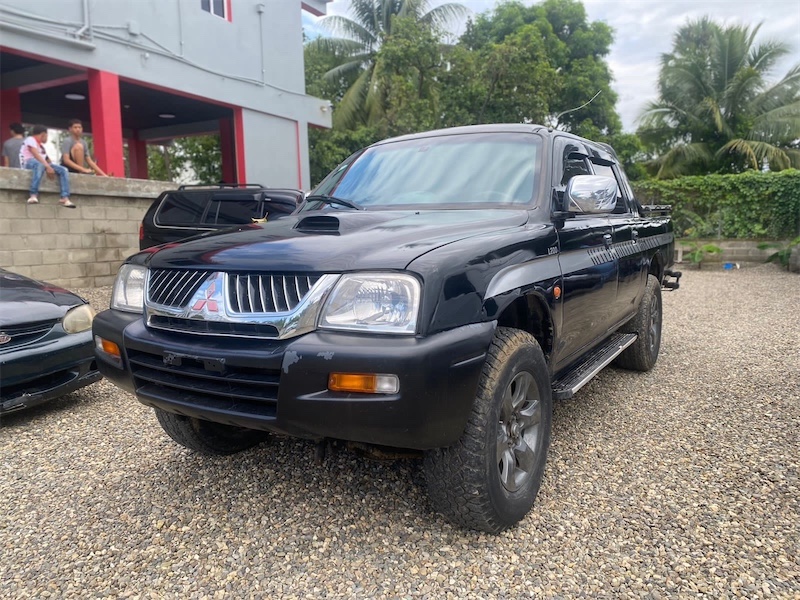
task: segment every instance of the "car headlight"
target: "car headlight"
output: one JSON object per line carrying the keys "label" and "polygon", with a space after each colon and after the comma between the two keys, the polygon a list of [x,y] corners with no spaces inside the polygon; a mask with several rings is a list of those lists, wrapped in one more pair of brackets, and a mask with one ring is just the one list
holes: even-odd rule
{"label": "car headlight", "polygon": [[62,326],[66,333],[71,334],[79,333],[91,328],[95,312],[90,305],[82,305],[70,309],[62,319]]}
{"label": "car headlight", "polygon": [[110,308],[130,312],[142,313],[144,305],[144,291],[147,269],[141,266],[128,264],[123,264],[118,273],[114,284],[110,306]]}
{"label": "car headlight", "polygon": [[320,315],[319,327],[325,329],[360,331],[413,335],[416,330],[421,292],[420,282],[412,276],[401,274],[366,274],[343,275],[337,283]]}

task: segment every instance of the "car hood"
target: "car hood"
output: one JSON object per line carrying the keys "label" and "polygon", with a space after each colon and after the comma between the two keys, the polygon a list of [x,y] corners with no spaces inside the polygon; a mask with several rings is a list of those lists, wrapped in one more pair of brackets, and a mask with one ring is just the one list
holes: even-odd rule
{"label": "car hood", "polygon": [[65,289],[0,269],[0,328],[12,325],[57,319],[62,318],[70,308],[84,303],[83,299]]}
{"label": "car hood", "polygon": [[369,269],[403,269],[416,258],[434,249],[466,238],[504,229],[524,226],[528,219],[528,212],[524,210],[487,210],[367,211],[334,211],[302,213],[268,223],[243,226],[236,231],[206,235],[201,238],[149,249],[140,254],[136,262],[147,262],[151,268],[186,268],[246,271],[263,270],[290,272],[340,272]]}

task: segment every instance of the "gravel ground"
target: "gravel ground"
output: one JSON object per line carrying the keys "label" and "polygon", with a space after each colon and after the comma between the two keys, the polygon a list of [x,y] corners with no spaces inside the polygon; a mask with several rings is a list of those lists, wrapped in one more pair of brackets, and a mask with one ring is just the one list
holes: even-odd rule
{"label": "gravel ground", "polygon": [[[665,295],[665,323],[661,357],[655,369],[644,375],[608,368],[572,400],[556,404],[553,442],[543,485],[534,509],[516,528],[496,536],[461,531],[443,521],[428,506],[418,461],[373,462],[344,450],[316,465],[311,443],[283,439],[233,457],[210,459],[191,454],[163,435],[150,410],[104,381],[30,412],[4,417],[0,434],[0,549],[0,598],[230,598],[581,598],[800,598],[800,486],[798,482],[800,407],[800,277],[766,264],[725,273],[717,268],[686,272],[679,292]],[[77,290],[99,309],[106,307],[109,289]]]}

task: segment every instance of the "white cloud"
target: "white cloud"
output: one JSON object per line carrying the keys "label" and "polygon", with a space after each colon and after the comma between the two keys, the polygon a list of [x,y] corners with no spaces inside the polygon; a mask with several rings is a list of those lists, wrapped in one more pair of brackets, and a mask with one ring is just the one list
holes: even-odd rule
{"label": "white cloud", "polygon": [[[669,0],[583,0],[590,21],[603,20],[615,29],[615,39],[608,60],[614,76],[613,86],[619,97],[618,108],[626,131],[634,131],[636,119],[647,101],[655,99],[660,56],[671,49],[673,35],[678,27],[688,20],[708,15],[715,20],[729,24],[745,24],[752,27],[763,22],[756,42],[772,39],[783,41],[793,45],[792,53],[777,66],[775,73],[776,79],[784,75],[791,66],[800,62],[800,0]],[[491,10],[497,2],[489,0],[460,0],[462,4],[475,13]],[[328,14],[347,15],[349,0],[338,0],[328,5]],[[436,0],[429,3],[433,6],[440,4],[445,0]],[[524,4],[534,4],[527,0]]]}

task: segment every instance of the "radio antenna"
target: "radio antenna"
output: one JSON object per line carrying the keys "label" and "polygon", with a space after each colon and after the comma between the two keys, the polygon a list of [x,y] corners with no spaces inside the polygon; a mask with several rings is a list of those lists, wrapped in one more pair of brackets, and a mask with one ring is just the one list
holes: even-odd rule
{"label": "radio antenna", "polygon": [[601,94],[602,90],[599,90],[591,99],[580,106],[562,112],[556,115],[555,120],[555,124],[554,128],[558,128],[559,118],[564,115],[581,109],[587,106]]}

